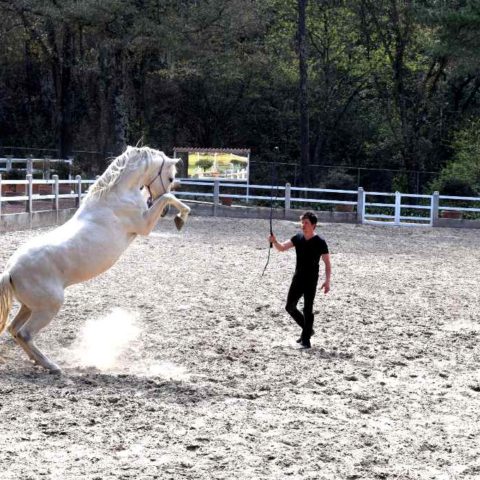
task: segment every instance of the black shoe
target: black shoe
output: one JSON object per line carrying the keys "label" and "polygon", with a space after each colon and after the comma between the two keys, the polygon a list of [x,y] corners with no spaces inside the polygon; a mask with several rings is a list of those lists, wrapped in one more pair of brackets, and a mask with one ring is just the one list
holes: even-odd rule
{"label": "black shoe", "polygon": [[300,344],[300,348],[303,349],[307,349],[311,348],[311,345],[310,340],[303,340]]}
{"label": "black shoe", "polygon": [[[302,336],[300,336],[296,341],[296,343],[301,343],[302,341]],[[315,332],[312,328],[312,332],[311,335],[312,337],[315,333]]]}

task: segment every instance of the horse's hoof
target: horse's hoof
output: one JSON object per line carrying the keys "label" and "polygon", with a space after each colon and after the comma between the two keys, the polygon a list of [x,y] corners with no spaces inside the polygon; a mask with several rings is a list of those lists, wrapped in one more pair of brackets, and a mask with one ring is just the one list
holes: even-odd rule
{"label": "horse's hoof", "polygon": [[175,227],[176,225],[177,230],[181,230],[184,224],[184,223],[183,219],[178,216],[177,215],[174,219]]}
{"label": "horse's hoof", "polygon": [[54,375],[58,375],[56,376],[62,375],[63,372],[62,371],[60,368],[55,368],[57,369],[50,369],[48,370],[49,374]]}

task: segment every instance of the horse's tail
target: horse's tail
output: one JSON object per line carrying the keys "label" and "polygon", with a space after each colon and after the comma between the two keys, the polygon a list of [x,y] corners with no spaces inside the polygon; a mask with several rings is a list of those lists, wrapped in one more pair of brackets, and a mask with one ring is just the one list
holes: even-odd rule
{"label": "horse's tail", "polygon": [[9,271],[3,273],[0,277],[0,335],[5,329],[8,315],[12,307],[13,291]]}

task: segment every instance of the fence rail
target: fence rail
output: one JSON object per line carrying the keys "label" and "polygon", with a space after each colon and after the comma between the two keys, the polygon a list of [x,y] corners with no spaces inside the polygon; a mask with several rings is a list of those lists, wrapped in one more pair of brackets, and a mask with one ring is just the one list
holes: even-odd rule
{"label": "fence rail", "polygon": [[[33,173],[41,174],[43,179],[49,180],[50,178],[51,169],[57,164],[61,164],[68,165],[69,170],[68,175],[70,180],[72,179],[71,172],[73,164],[73,158],[61,159],[56,159],[48,157],[42,158],[35,158],[31,157],[27,158],[15,158],[12,156],[7,156],[5,157],[0,157],[0,174],[3,172],[8,173],[15,169],[26,173],[24,174],[35,174]],[[42,168],[38,168],[39,165]]]}
{"label": "fence rail", "polygon": [[75,179],[65,180],[60,180],[57,175],[53,175],[51,180],[34,180],[32,174],[26,174],[26,180],[3,180],[0,174],[0,215],[4,214],[50,210],[58,210],[61,208],[67,208],[78,207],[81,201],[89,187],[96,180],[82,180],[80,176],[75,177]]}
{"label": "fence rail", "polygon": [[[180,199],[201,201],[211,204],[215,208],[221,205],[236,206],[273,206],[287,210],[312,208],[320,211],[349,213],[350,221],[361,223],[384,225],[436,226],[442,218],[460,218],[480,221],[480,197],[444,196],[435,191],[433,195],[428,195],[381,192],[367,192],[360,188],[356,190],[343,190],[297,187],[293,187],[289,184],[281,185],[254,185],[243,182],[213,181],[185,179],[177,179],[182,189],[175,192]],[[95,180],[82,180],[80,176],[70,180],[60,180],[56,174],[50,180],[34,180],[30,173],[25,180],[3,180],[0,174],[0,214],[28,212],[78,207],[82,199]]]}

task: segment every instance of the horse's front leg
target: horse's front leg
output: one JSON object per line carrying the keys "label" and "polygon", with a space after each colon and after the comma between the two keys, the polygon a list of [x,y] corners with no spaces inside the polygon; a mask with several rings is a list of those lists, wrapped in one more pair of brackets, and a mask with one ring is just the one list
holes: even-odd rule
{"label": "horse's front leg", "polygon": [[148,235],[153,229],[160,218],[163,212],[168,205],[172,205],[179,210],[179,212],[174,219],[176,227],[180,230],[183,226],[190,212],[190,208],[179,200],[171,193],[166,193],[155,200],[150,208],[143,215],[144,223],[141,234]]}
{"label": "horse's front leg", "polygon": [[185,223],[191,210],[189,207],[172,195],[173,198],[170,201],[170,205],[173,205],[180,212],[174,217],[174,222],[178,230],[181,230]]}

